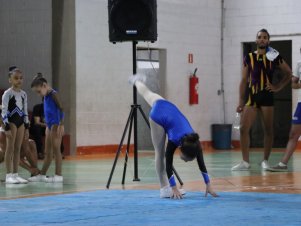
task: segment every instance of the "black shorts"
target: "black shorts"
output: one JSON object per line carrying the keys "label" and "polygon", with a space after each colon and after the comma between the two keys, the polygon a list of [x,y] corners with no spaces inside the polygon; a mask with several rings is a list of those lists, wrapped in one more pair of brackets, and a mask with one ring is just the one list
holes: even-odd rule
{"label": "black shorts", "polygon": [[262,90],[257,93],[253,94],[251,89],[248,89],[246,97],[246,106],[252,106],[258,108],[268,106],[274,106],[274,96],[273,92],[269,92],[268,90]]}

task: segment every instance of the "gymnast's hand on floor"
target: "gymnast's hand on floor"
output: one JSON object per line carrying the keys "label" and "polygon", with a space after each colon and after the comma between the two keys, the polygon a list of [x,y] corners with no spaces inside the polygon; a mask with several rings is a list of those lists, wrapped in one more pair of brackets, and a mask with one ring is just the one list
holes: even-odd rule
{"label": "gymnast's hand on floor", "polygon": [[206,190],[205,197],[207,197],[208,193],[212,195],[214,197],[218,197],[218,196],[213,190],[209,182],[206,186]]}
{"label": "gymnast's hand on floor", "polygon": [[184,197],[182,195],[176,186],[175,186],[173,187],[172,188],[172,194],[170,198],[175,199],[181,199]]}

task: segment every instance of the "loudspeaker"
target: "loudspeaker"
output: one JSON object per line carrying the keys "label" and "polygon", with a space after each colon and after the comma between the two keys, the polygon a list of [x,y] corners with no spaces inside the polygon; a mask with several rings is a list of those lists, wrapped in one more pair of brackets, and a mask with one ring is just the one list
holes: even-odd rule
{"label": "loudspeaker", "polygon": [[156,0],[108,0],[109,26],[109,37],[110,41],[114,43],[118,42],[127,41],[149,41],[153,42],[157,40],[157,5]]}

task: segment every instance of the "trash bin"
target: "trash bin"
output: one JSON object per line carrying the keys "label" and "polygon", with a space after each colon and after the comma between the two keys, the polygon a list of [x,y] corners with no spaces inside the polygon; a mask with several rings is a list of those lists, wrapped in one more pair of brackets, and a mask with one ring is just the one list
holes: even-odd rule
{"label": "trash bin", "polygon": [[232,124],[212,124],[212,129],[211,127],[212,133],[212,135],[213,147],[218,150],[231,149],[231,142],[232,128]]}

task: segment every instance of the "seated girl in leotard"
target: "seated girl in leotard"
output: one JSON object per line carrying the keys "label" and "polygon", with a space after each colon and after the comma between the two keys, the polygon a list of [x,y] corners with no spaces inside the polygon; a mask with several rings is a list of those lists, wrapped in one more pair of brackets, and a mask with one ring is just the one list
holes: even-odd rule
{"label": "seated girl in leotard", "polygon": [[[172,168],[173,164],[173,156],[177,148],[180,147],[181,153],[181,157],[185,162],[194,160],[196,157],[199,168],[206,184],[206,194],[210,194],[215,197],[217,196],[210,185],[210,181],[204,161],[198,134],[195,132],[186,118],[179,110],[176,106],[159,95],[149,90],[143,82],[146,78],[142,75],[130,76],[129,82],[136,86],[138,92],[152,108],[150,114],[150,123],[152,140],[155,150],[156,169],[160,182],[161,187],[160,192],[160,198],[175,198],[179,199],[182,198],[182,193],[177,188]],[[166,135],[167,133],[168,141],[167,146],[165,151],[165,145]]]}

